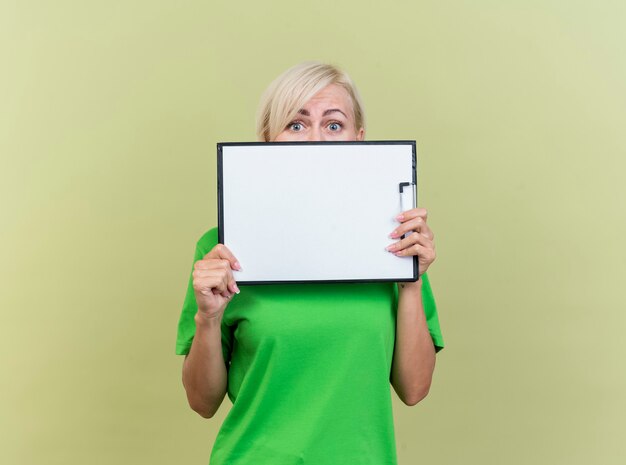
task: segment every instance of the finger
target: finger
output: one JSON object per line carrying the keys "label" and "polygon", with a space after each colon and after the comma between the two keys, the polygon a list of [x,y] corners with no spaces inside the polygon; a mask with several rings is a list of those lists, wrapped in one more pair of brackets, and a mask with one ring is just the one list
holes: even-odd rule
{"label": "finger", "polygon": [[399,226],[396,230],[400,234],[396,237],[400,237],[404,234],[409,234],[414,231],[418,232],[426,237],[431,240],[434,240],[434,234],[427,223],[426,220],[421,217],[419,217],[408,221]]}
{"label": "finger", "polygon": [[396,218],[398,221],[403,222],[418,217],[422,217],[426,220],[428,215],[428,211],[423,208],[415,208],[400,213]]}
{"label": "finger", "polygon": [[231,264],[228,260],[224,259],[214,258],[205,258],[195,262],[194,267],[195,270],[218,270],[220,269],[226,272],[231,272]]}
{"label": "finger", "polygon": [[217,277],[221,279],[226,276],[228,278],[228,282],[232,281],[232,277],[230,273],[230,269],[224,269],[220,266],[221,267],[215,267],[208,269],[195,269],[192,273],[192,278],[195,279],[209,278],[213,277]]}
{"label": "finger", "polygon": [[228,261],[232,269],[239,271],[241,270],[241,266],[236,258],[232,253],[225,245],[221,244],[217,244],[210,252],[206,254],[204,258],[223,259]]}
{"label": "finger", "polygon": [[231,269],[231,265],[229,261],[225,259],[216,260],[215,260],[217,266],[223,274],[225,284],[227,288],[231,293],[238,294],[241,292],[237,285],[235,280]]}
{"label": "finger", "polygon": [[203,294],[208,295],[209,291],[215,293],[215,291],[221,293],[227,290],[223,280],[222,276],[216,274],[198,278],[193,280],[193,286],[194,290]]}
{"label": "finger", "polygon": [[420,233],[413,232],[408,234],[402,239],[394,243],[389,245],[386,249],[390,252],[396,252],[407,248],[415,244],[421,245],[425,247],[434,248],[433,242],[429,239]]}
{"label": "finger", "polygon": [[216,296],[220,296],[226,299],[230,299],[232,296],[233,295],[228,292],[219,292],[216,288],[215,290],[214,288],[213,293]]}
{"label": "finger", "polygon": [[405,249],[396,252],[393,254],[400,257],[413,256],[418,256],[420,259],[420,263],[423,261],[429,264],[435,260],[436,256],[435,249],[424,246],[418,243],[416,243]]}
{"label": "finger", "polygon": [[238,294],[240,293],[240,290],[235,280],[233,279],[227,286],[231,293]]}
{"label": "finger", "polygon": [[427,248],[434,248],[433,242],[425,236],[419,233],[414,232],[409,234],[403,239],[390,245],[386,248],[389,252],[394,253],[405,249],[417,244]]}
{"label": "finger", "polygon": [[194,279],[203,277],[207,277],[216,275],[222,277],[226,287],[231,294],[239,294],[240,290],[237,285],[231,270],[229,261],[224,259],[206,259],[201,261],[205,263],[198,266],[192,273]]}
{"label": "finger", "polygon": [[219,275],[220,285],[219,287],[220,293],[224,298],[228,298],[231,294],[228,288],[228,286],[230,279],[229,275],[230,271],[228,263],[224,263],[220,261],[222,268],[218,271]]}
{"label": "finger", "polygon": [[194,263],[194,270],[207,270],[222,269],[230,271],[231,269],[230,263],[228,260],[215,258],[206,258],[206,255],[204,259],[199,260]]}
{"label": "finger", "polygon": [[213,266],[210,260],[203,259],[196,261],[194,264],[194,270],[208,270],[212,268],[213,268]]}
{"label": "finger", "polygon": [[391,238],[399,238],[410,231],[423,232],[427,233],[424,235],[432,234],[432,232],[428,226],[425,219],[422,217],[417,217],[413,219],[408,220],[397,227],[390,235]]}
{"label": "finger", "polygon": [[434,238],[434,234],[430,228],[426,221],[425,220],[419,232],[424,236],[433,242]]}
{"label": "finger", "polygon": [[214,279],[216,284],[211,291],[216,295],[218,295],[225,299],[229,299],[232,295],[228,288],[229,278],[228,274],[230,271],[229,269],[226,273],[224,269],[220,269],[213,271],[216,273],[212,279]]}
{"label": "finger", "polygon": [[215,295],[219,295],[224,298],[229,299],[231,298],[233,294],[230,294],[232,293],[226,291],[222,292],[217,292],[219,291],[215,290]]}
{"label": "finger", "polygon": [[196,270],[191,274],[194,278],[194,283],[198,283],[218,289],[221,292],[228,289],[228,285],[232,280],[232,276],[229,269],[217,268],[207,270]]}

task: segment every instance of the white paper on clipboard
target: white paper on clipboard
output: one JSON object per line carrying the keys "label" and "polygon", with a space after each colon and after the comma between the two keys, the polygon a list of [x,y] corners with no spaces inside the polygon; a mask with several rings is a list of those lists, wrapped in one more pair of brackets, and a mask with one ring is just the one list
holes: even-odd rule
{"label": "white paper on clipboard", "polygon": [[416,141],[370,141],[364,142],[331,142],[231,143],[218,144],[218,224],[220,241],[233,252],[241,264],[243,270],[234,273],[238,284],[309,282],[413,281],[418,277],[416,257],[397,257],[384,249],[395,241],[388,236],[399,224],[395,218],[400,212],[416,206]]}

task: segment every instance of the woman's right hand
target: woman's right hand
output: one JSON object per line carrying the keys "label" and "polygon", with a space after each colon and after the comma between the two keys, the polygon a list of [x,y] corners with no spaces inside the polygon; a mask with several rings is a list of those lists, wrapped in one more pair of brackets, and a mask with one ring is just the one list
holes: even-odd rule
{"label": "woman's right hand", "polygon": [[194,264],[193,279],[193,286],[198,307],[198,313],[208,318],[221,317],[233,294],[238,294],[240,291],[232,274],[232,270],[240,270],[241,268],[237,260],[227,247],[222,244],[217,244],[212,250]]}

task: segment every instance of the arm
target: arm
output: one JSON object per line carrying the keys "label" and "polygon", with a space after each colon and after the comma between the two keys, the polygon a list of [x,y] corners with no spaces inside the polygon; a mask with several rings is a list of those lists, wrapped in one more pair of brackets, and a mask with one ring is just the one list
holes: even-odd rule
{"label": "arm", "polygon": [[239,291],[230,269],[240,269],[239,263],[225,246],[218,244],[203,259],[194,263],[193,280],[193,287],[198,309],[194,318],[196,330],[189,353],[183,362],[183,382],[190,407],[204,418],[211,418],[219,407],[227,390],[227,372],[221,345],[221,324],[224,311],[232,296]]}
{"label": "arm", "polygon": [[213,317],[208,317],[198,312],[195,317],[196,333],[189,353],[185,358],[183,365],[183,382],[190,407],[204,418],[211,418],[220,406],[227,389],[227,373],[221,346],[221,315]]}
{"label": "arm", "polygon": [[[407,405],[415,405],[428,394],[432,380],[435,364],[435,348],[428,327],[422,301],[422,279],[416,282],[406,283],[398,283],[398,302],[396,326],[396,340],[391,375],[391,382],[400,399]],[[391,238],[398,239],[406,233],[406,237],[389,246],[387,250],[398,256],[418,256],[420,276],[424,273],[435,258],[434,235],[427,224],[427,210],[418,208],[401,213],[396,219],[402,223],[391,234]]]}
{"label": "arm", "polygon": [[399,294],[396,329],[396,338],[391,375],[391,382],[400,399],[407,405],[414,405],[421,401],[429,392],[435,365],[435,349],[427,325],[422,303],[421,292],[421,280],[414,283],[398,283]]}

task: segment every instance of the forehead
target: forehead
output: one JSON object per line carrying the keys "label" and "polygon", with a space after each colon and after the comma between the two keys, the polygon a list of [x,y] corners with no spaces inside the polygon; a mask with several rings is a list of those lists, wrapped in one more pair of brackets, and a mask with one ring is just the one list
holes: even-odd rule
{"label": "forehead", "polygon": [[343,87],[335,84],[331,84],[324,88],[316,94],[308,101],[304,104],[303,108],[309,110],[316,108],[324,109],[322,107],[333,107],[344,110],[352,110],[352,102],[347,90]]}

